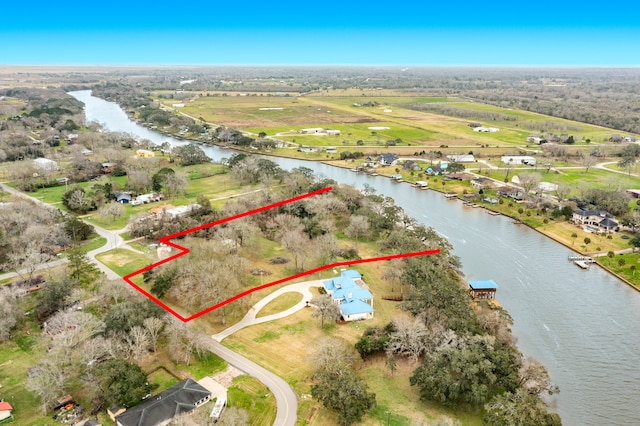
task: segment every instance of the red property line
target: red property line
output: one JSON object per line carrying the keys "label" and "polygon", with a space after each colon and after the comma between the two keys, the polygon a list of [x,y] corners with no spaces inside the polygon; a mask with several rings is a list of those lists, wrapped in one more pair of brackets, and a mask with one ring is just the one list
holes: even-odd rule
{"label": "red property line", "polygon": [[258,213],[330,191],[333,187],[327,187],[322,189],[301,195],[229,217],[160,238],[159,241],[174,248],[178,249],[179,253],[145,267],[123,277],[124,280],[140,292],[174,316],[185,323],[230,303],[251,293],[295,279],[331,268],[388,260],[434,254],[440,253],[439,249],[407,253],[333,263],[287,277],[247,290],[195,314],[185,318],[154,296],[133,282],[131,278],[189,253],[189,249],[168,241],[170,240],[237,219]]}

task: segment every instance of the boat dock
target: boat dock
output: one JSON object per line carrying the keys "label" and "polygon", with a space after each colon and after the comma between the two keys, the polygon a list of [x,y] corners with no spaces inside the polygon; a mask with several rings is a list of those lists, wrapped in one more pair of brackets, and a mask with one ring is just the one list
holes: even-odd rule
{"label": "boat dock", "polygon": [[588,256],[575,255],[571,256],[571,255],[567,258],[579,267],[586,270],[589,269],[590,265],[596,261],[592,258]]}
{"label": "boat dock", "polygon": [[417,188],[422,189],[428,189],[428,183],[423,181],[418,181],[413,185]]}

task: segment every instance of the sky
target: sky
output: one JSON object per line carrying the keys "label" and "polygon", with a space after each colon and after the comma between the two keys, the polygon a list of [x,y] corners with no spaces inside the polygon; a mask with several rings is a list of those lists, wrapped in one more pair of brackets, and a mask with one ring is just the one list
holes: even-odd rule
{"label": "sky", "polygon": [[430,65],[556,65],[583,66],[640,66],[640,4],[626,0],[610,3],[600,2],[598,9],[589,2],[554,1],[520,2],[499,0],[491,2],[450,1],[438,0],[414,2],[329,0],[318,2],[284,0],[272,2],[198,0],[165,2],[138,0],[114,0],[102,2],[68,0],[64,2],[29,2],[11,1],[3,5],[0,22],[0,64],[11,65]]}

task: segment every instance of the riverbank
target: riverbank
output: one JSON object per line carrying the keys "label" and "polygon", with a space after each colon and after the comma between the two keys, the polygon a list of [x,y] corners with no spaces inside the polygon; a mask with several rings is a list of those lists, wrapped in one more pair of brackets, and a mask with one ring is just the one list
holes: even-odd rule
{"label": "riverbank", "polygon": [[[476,203],[471,204],[489,212],[510,218],[517,224],[524,225],[531,229],[560,244],[579,255],[600,257],[607,256],[608,251],[581,251],[572,244],[568,244],[564,239],[557,235],[544,229],[544,225],[541,227],[534,226],[524,221],[515,214],[510,214],[506,212],[491,208],[492,204]],[[597,260],[596,264],[606,272],[619,279],[630,287],[636,291],[640,292],[639,283],[635,283],[622,276],[609,268],[601,262]],[[321,161],[321,163],[340,168],[355,171],[353,167],[341,161]],[[433,190],[440,193],[444,196],[451,193],[451,187],[442,186],[442,188],[434,186],[429,186],[428,189]],[[393,179],[392,174],[376,173],[377,176]],[[398,182],[408,184],[414,186],[416,182],[412,182],[403,180]],[[465,202],[458,193],[455,198],[458,200]],[[621,250],[613,250],[616,254]]]}

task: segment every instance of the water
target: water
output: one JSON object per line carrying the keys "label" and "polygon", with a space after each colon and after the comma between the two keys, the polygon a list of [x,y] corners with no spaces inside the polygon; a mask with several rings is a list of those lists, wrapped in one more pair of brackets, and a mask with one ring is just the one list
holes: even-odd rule
{"label": "water", "polygon": [[[492,279],[499,284],[497,298],[514,319],[513,331],[524,354],[535,358],[546,366],[554,383],[560,386],[561,393],[551,399],[552,408],[558,412],[566,425],[640,425],[640,411],[633,407],[640,394],[640,368],[636,367],[635,358],[640,352],[640,294],[598,267],[582,270],[566,260],[573,251],[506,217],[489,215],[483,210],[463,206],[459,201],[448,201],[439,192],[418,190],[406,184],[394,183],[388,178],[368,176],[322,164],[290,159],[271,158],[285,169],[303,166],[314,170],[317,175],[362,188],[366,182],[379,193],[393,197],[398,205],[418,221],[435,229],[453,245],[455,254],[461,258],[466,279]],[[167,141],[175,145],[186,143],[150,131],[131,122],[119,106],[91,96],[89,90],[70,93],[85,104],[87,119],[100,122],[109,130],[125,132],[160,143]],[[211,158],[218,159],[231,155],[230,151],[211,147],[202,147]]]}

